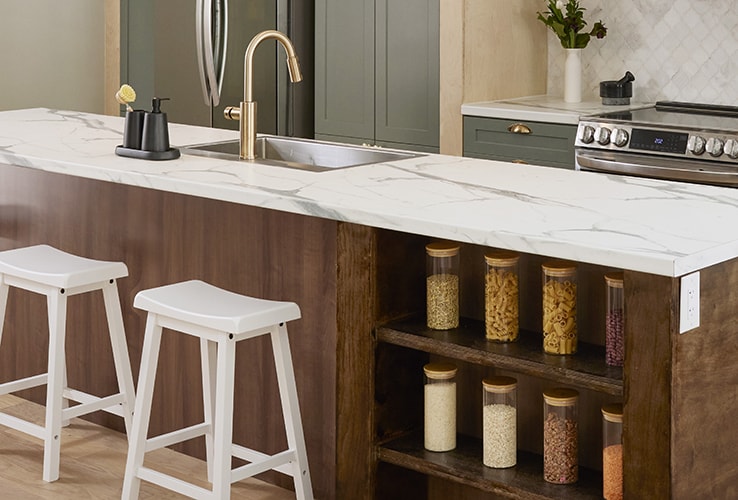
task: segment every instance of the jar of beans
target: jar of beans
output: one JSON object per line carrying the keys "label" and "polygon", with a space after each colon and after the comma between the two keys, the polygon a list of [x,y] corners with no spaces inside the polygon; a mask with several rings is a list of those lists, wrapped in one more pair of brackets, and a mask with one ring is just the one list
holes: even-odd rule
{"label": "jar of beans", "polygon": [[564,388],[553,388],[545,391],[543,395],[544,399],[543,449],[544,461],[543,469],[545,481],[557,484],[569,484],[578,481],[578,392],[572,389]]}
{"label": "jar of beans", "polygon": [[605,274],[607,307],[605,320],[606,346],[606,363],[611,366],[622,366],[624,359],[624,305],[623,272],[614,272]]}
{"label": "jar of beans", "polygon": [[483,462],[485,466],[493,468],[506,468],[515,466],[517,461],[517,441],[516,424],[517,414],[516,395],[517,379],[502,375],[483,379]]}
{"label": "jar of beans", "polygon": [[424,366],[425,381],[424,398],[424,445],[427,450],[439,452],[450,451],[456,447],[456,385],[455,378],[457,371],[456,365],[449,363],[429,363]]}
{"label": "jar of beans", "polygon": [[602,410],[603,420],[603,498],[606,500],[622,500],[623,496],[623,466],[622,443],[623,411],[622,403],[614,403],[603,406]]}
{"label": "jar of beans", "polygon": [[437,242],[426,245],[427,261],[427,326],[431,329],[446,330],[458,327],[459,315],[459,244],[447,242]]}
{"label": "jar of beans", "polygon": [[511,251],[498,250],[489,252],[485,256],[486,267],[485,282],[485,322],[486,338],[493,341],[506,342],[516,341],[518,337],[519,325],[519,287],[518,268],[519,254]]}
{"label": "jar of beans", "polygon": [[577,268],[575,263],[564,261],[552,261],[542,264],[543,276],[543,289],[542,298],[543,312],[542,316],[544,352],[552,354],[576,354],[577,346]]}

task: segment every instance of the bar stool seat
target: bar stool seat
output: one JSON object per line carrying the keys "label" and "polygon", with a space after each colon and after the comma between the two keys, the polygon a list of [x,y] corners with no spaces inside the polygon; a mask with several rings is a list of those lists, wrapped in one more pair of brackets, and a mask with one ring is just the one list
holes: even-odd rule
{"label": "bar stool seat", "polygon": [[[134,417],[124,480],[122,499],[137,499],[142,479],[192,498],[203,499],[230,499],[230,484],[272,469],[293,477],[297,499],[312,499],[313,495],[287,332],[285,323],[300,318],[300,310],[296,303],[266,300],[240,295],[197,280],[168,285],[139,292],[134,301],[134,307],[148,311]],[[271,337],[288,446],[285,451],[269,455],[232,443],[235,359],[236,342],[266,334]],[[204,415],[203,423],[147,439],[161,338],[163,328],[200,338]],[[203,435],[206,439],[207,476],[212,485],[211,491],[143,466],[145,453]],[[251,463],[232,469],[231,460],[234,456]]]}
{"label": "bar stool seat", "polygon": [[[0,252],[0,342],[4,323],[8,293],[11,286],[47,296],[49,335],[48,369],[45,373],[0,384],[0,395],[6,394],[43,385],[47,386],[45,426],[41,426],[0,412],[0,424],[44,440],[44,454],[43,477],[45,481],[55,481],[59,476],[61,429],[72,418],[101,410],[123,417],[127,433],[131,430],[133,405],[135,400],[134,389],[116,280],[129,274],[125,263],[89,259],[67,253],[46,244]],[[102,290],[119,392],[106,397],[98,397],[67,387],[65,350],[67,297],[98,290]],[[69,408],[69,401],[80,403]]]}

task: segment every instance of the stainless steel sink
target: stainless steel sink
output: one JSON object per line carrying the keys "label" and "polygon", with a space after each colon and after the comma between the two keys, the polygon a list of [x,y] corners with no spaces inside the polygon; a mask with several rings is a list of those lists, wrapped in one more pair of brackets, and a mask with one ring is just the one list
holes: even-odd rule
{"label": "stainless steel sink", "polygon": [[[393,150],[347,145],[304,139],[265,135],[256,138],[256,153],[257,159],[252,161],[259,163],[318,172],[413,158],[422,155]],[[239,160],[239,142],[237,140],[182,147],[182,153],[230,160]]]}

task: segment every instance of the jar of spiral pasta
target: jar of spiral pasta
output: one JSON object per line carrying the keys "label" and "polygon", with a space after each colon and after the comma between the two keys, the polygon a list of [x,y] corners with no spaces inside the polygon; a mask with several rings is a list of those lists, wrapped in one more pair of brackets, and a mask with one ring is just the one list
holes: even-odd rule
{"label": "jar of spiral pasta", "polygon": [[542,264],[543,276],[542,312],[543,340],[544,352],[552,354],[575,354],[577,349],[577,268],[575,263],[564,261],[552,261]]}
{"label": "jar of spiral pasta", "polygon": [[517,414],[516,395],[517,379],[506,376],[487,377],[482,381],[483,391],[483,462],[485,466],[493,468],[507,468],[515,466],[517,461],[517,439],[516,424]]}
{"label": "jar of spiral pasta", "polygon": [[557,484],[568,484],[576,482],[578,478],[578,402],[579,394],[576,390],[565,388],[553,388],[543,392],[544,403],[543,448],[544,459],[543,469],[545,481]]}
{"label": "jar of spiral pasta", "polygon": [[486,267],[485,282],[485,322],[486,338],[493,341],[506,342],[516,341],[518,337],[519,325],[519,287],[518,268],[519,254],[511,251],[498,250],[489,252],[485,256]]}
{"label": "jar of spiral pasta", "polygon": [[441,452],[450,451],[456,447],[456,386],[455,377],[458,369],[451,363],[429,363],[424,366],[425,381],[424,392],[424,447],[430,451]]}
{"label": "jar of spiral pasta", "polygon": [[426,281],[427,301],[427,326],[431,329],[445,330],[459,327],[459,245],[451,242],[436,242],[426,245],[427,261],[427,277]]}

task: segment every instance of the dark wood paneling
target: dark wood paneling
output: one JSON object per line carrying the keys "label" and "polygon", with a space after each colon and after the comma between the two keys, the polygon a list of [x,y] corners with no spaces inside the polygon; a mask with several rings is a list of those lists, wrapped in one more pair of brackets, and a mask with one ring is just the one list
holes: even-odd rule
{"label": "dark wood paneling", "polygon": [[[316,497],[334,498],[336,463],[336,360],[337,222],[194,197],[0,165],[0,249],[44,243],[90,258],[124,261],[131,275],[118,281],[134,377],[138,378],[145,315],[131,306],[138,290],[187,279],[199,278],[232,291],[270,299],[295,301],[300,305],[303,318],[288,324],[310,463]],[[270,453],[286,445],[271,351],[267,338],[239,343],[237,363],[235,437],[238,442]],[[195,339],[165,331],[151,423],[152,435],[199,420],[202,416],[198,345]],[[101,298],[90,294],[70,299],[68,360],[69,380],[80,389],[95,393],[111,392],[115,386]],[[8,380],[24,373],[45,371],[47,338],[45,306],[40,297],[15,292],[11,294],[0,356],[0,379]],[[203,439],[179,445],[180,450],[203,457]],[[116,417],[95,414],[93,420],[122,431],[122,422]],[[292,480],[276,474],[266,478],[288,487]],[[42,402],[43,391],[37,391],[30,397]]]}

